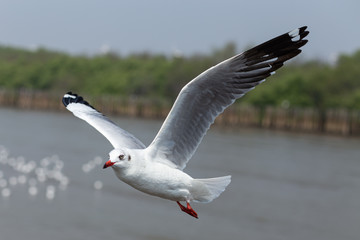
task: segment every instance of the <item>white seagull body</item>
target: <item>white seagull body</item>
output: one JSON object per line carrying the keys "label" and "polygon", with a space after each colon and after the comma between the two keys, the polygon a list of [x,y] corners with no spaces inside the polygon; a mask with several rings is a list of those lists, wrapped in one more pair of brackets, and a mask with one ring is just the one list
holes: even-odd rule
{"label": "white seagull body", "polygon": [[[81,97],[70,92],[65,94],[62,101],[68,110],[91,125],[107,138],[114,148],[109,154],[109,160],[105,163],[104,168],[112,167],[117,177],[121,180],[142,192],[177,202],[181,210],[197,218],[197,214],[190,206],[190,201],[205,202],[210,202],[223,192],[231,180],[231,176],[203,179],[195,179],[182,171],[194,153],[215,118],[236,100],[262,82],[282,66],[284,62],[296,56],[301,52],[300,48],[307,43],[306,37],[309,33],[304,26],[286,33],[222,62],[204,72],[188,83],[180,92],[171,110],[158,133],[148,148],[139,140],[129,133],[119,127],[91,106]],[[180,205],[180,201],[185,201],[187,206]]]}

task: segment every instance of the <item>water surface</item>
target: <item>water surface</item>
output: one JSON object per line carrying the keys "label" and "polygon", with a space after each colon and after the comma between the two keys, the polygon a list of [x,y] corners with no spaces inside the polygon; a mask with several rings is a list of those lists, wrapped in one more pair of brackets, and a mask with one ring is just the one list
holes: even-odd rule
{"label": "water surface", "polygon": [[[4,146],[9,155],[7,159],[14,161],[22,156],[25,162],[35,161],[38,167],[44,158],[54,158],[65,163],[60,172],[69,179],[69,184],[61,190],[57,181],[50,179],[37,183],[38,193],[33,196],[29,194],[29,183],[12,185],[8,184],[11,194],[7,197],[0,197],[0,239],[35,239],[62,239],[207,239],[292,240],[315,239],[319,240],[360,239],[360,139],[298,134],[271,131],[240,129],[235,131],[212,128],[187,166],[185,171],[194,177],[202,178],[232,175],[232,181],[228,188],[219,198],[208,204],[192,203],[193,208],[199,213],[199,220],[195,219],[180,211],[176,203],[144,194],[135,190],[118,180],[110,169],[103,170],[99,164],[86,174],[83,170],[84,165],[92,161],[99,156],[105,161],[112,146],[94,129],[68,112],[60,113],[0,109],[0,145]],[[126,118],[114,118],[115,122],[141,139],[145,144],[149,144],[161,126],[161,122]],[[0,170],[7,181],[12,177],[21,175],[8,165],[0,163]],[[55,195],[53,199],[46,197],[47,187],[50,185],[55,187]],[[95,181],[101,181],[103,186],[99,191],[94,188]]]}

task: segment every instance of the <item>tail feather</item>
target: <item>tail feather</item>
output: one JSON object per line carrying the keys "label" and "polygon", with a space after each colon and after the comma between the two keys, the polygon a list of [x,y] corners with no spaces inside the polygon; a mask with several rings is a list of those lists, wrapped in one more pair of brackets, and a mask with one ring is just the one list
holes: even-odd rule
{"label": "tail feather", "polygon": [[195,179],[195,181],[200,185],[196,187],[196,191],[194,191],[192,195],[193,195],[194,201],[203,202],[210,202],[219,196],[226,188],[230,183],[231,181],[231,176],[225,176],[221,177],[214,178],[200,179]]}

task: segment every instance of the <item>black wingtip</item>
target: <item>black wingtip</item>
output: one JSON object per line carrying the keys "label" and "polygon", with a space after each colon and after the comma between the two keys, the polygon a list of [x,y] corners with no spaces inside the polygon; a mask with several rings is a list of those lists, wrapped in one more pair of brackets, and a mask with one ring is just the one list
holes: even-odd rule
{"label": "black wingtip", "polygon": [[[307,39],[303,39],[310,33],[307,30],[307,26],[302,26],[304,27],[297,28],[291,31],[274,38],[259,45],[253,48],[248,50],[242,54],[239,55],[240,58],[244,56],[247,60],[246,66],[248,66],[257,64],[277,57],[284,61],[288,60],[297,55],[292,53],[298,52],[301,47],[305,45],[308,41]],[[290,57],[282,57],[284,56],[292,56]]]}
{"label": "black wingtip", "polygon": [[94,109],[88,102],[83,99],[83,97],[79,96],[76,94],[69,91],[63,96],[62,101],[62,102],[66,108],[69,104],[74,103],[79,103],[84,104]]}
{"label": "black wingtip", "polygon": [[[304,26],[299,28],[300,33],[306,32],[305,31],[308,27],[309,26]],[[307,30],[307,32],[308,32],[308,31]]]}
{"label": "black wingtip", "polygon": [[299,41],[297,40],[293,40],[293,38],[299,38],[299,40],[301,40],[305,38],[309,33],[309,31],[306,31],[307,27],[308,26],[302,26],[304,27],[297,28],[287,33],[288,35],[292,40],[293,41]]}

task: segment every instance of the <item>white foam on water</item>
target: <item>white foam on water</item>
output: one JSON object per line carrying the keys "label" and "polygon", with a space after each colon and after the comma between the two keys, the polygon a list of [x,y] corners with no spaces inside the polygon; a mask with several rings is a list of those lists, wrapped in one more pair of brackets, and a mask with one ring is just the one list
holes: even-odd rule
{"label": "white foam on water", "polygon": [[38,194],[38,190],[37,187],[34,186],[30,186],[28,190],[29,195],[34,196],[36,196]]}
{"label": "white foam on water", "polygon": [[10,197],[11,193],[11,190],[8,188],[3,188],[1,192],[1,194],[3,198],[7,198]]}
{"label": "white foam on water", "polygon": [[100,181],[98,180],[94,182],[94,188],[97,190],[101,190],[103,187],[103,183]]}
{"label": "white foam on water", "polygon": [[54,199],[55,195],[55,187],[52,185],[50,185],[46,187],[46,197],[49,201],[50,200]]}
{"label": "white foam on water", "polygon": [[0,188],[5,188],[7,185],[7,180],[5,179],[0,179]]}
{"label": "white foam on water", "polygon": [[25,184],[27,181],[27,177],[24,175],[19,175],[17,179],[19,184]]}
{"label": "white foam on water", "polygon": [[17,182],[17,177],[13,176],[9,178],[9,184],[13,186],[17,185],[18,181]]}
{"label": "white foam on water", "polygon": [[[8,150],[3,146],[0,145],[0,165],[4,165],[5,172],[10,175],[7,180],[3,171],[0,171],[0,188],[2,197],[9,197],[12,192],[12,188],[16,188],[26,184],[28,188],[28,194],[33,197],[39,195],[40,191],[45,187],[45,195],[47,199],[51,200],[55,198],[56,188],[63,190],[65,190],[69,184],[70,180],[63,172],[64,162],[56,155],[44,158],[37,162],[33,160],[27,161],[25,157],[21,156],[17,157],[11,157]],[[95,166],[95,163],[91,164]]]}

